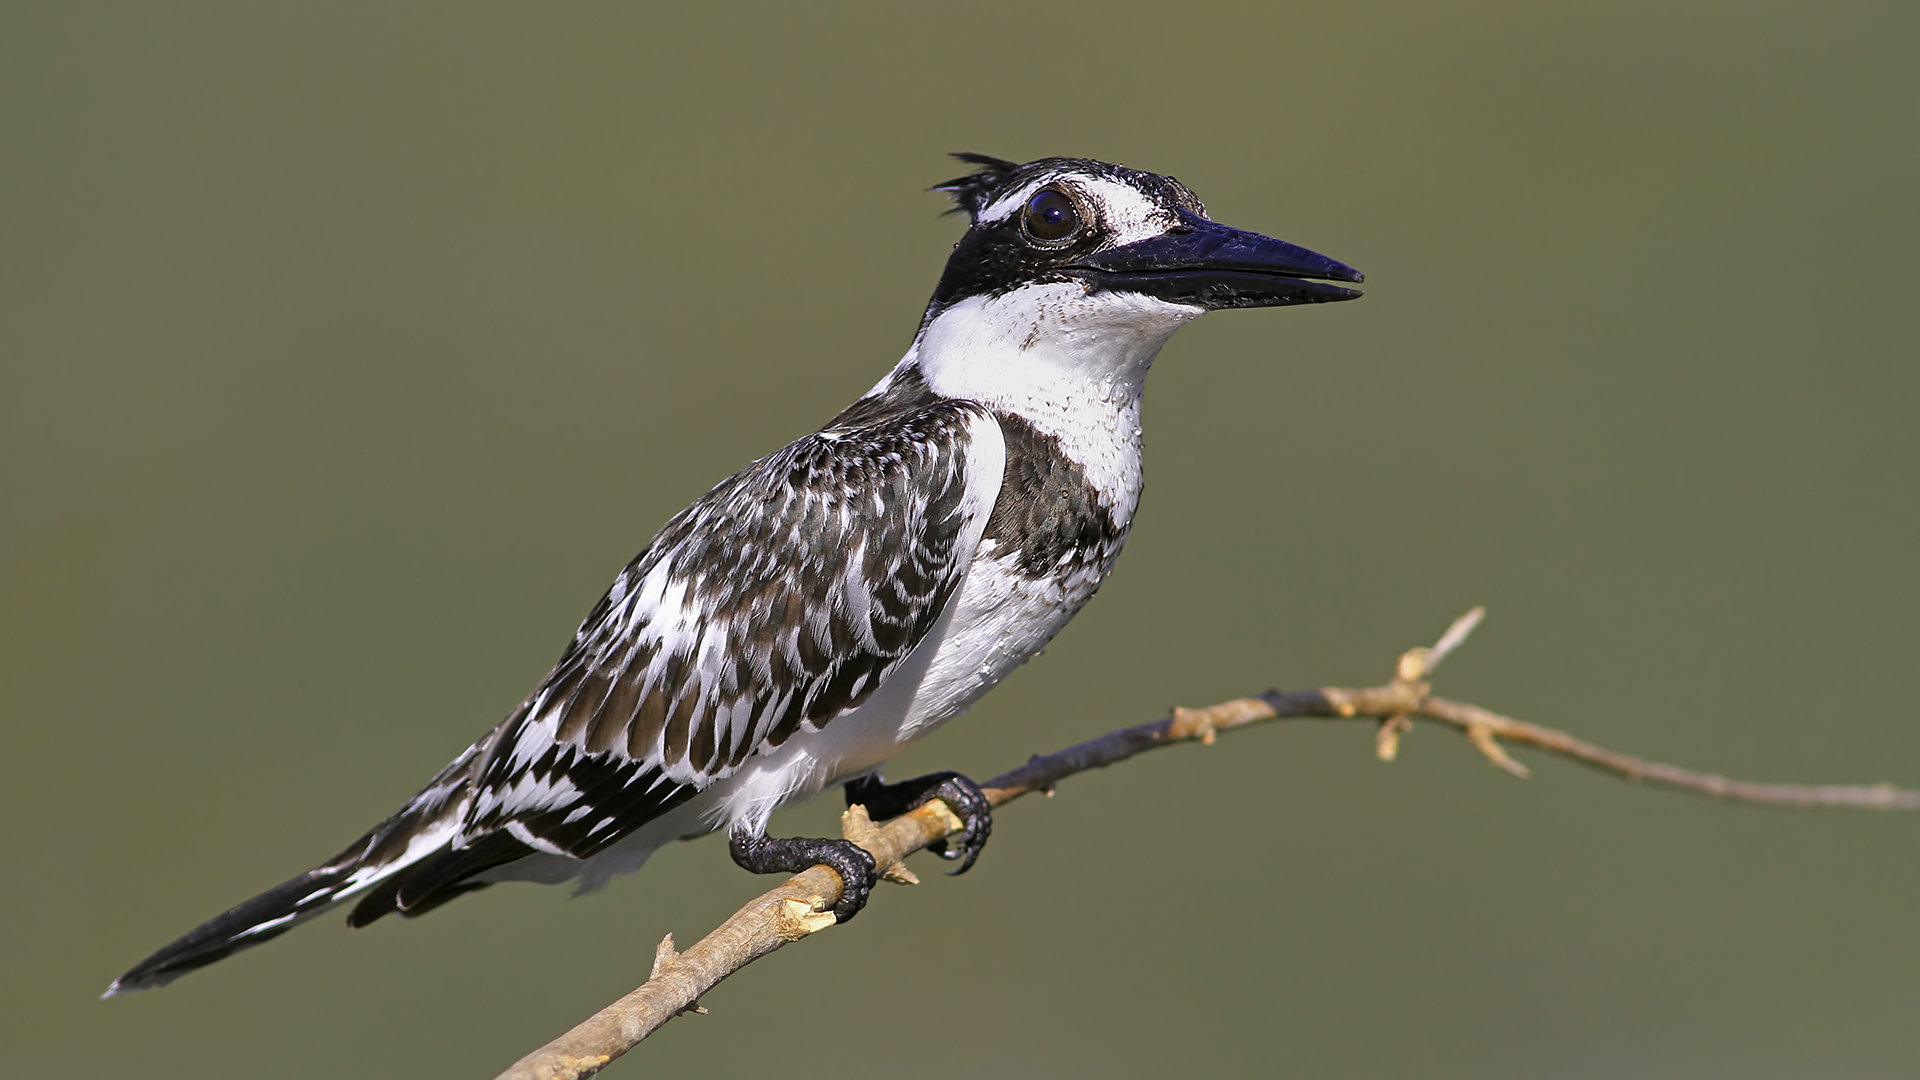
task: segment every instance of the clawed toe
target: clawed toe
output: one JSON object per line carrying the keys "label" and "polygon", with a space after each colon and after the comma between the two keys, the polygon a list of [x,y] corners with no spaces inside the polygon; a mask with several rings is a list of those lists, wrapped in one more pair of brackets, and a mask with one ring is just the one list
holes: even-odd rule
{"label": "clawed toe", "polygon": [[894,784],[885,784],[876,776],[863,777],[848,783],[845,788],[848,804],[863,803],[876,819],[892,818],[908,812],[936,799],[946,803],[964,825],[960,832],[929,845],[928,850],[947,860],[961,860],[961,865],[949,873],[956,876],[971,868],[984,848],[992,830],[992,808],[980,787],[968,777],[951,771],[931,774]]}
{"label": "clawed toe", "polygon": [[824,865],[834,870],[843,881],[841,896],[832,909],[837,922],[849,921],[863,909],[877,880],[878,868],[873,855],[858,845],[844,839],[808,838],[773,838],[736,829],[730,836],[730,853],[738,865],[754,873],[798,873],[816,865]]}
{"label": "clawed toe", "polygon": [[851,857],[843,863],[830,861],[826,862],[844,881],[841,896],[832,909],[837,923],[848,922],[864,908],[877,881],[878,873],[875,858],[864,849],[843,839],[831,842],[846,846],[842,849]]}

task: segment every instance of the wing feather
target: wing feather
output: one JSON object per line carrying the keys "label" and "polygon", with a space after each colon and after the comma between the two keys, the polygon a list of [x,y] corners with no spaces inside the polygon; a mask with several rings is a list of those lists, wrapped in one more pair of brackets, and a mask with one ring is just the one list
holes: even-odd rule
{"label": "wing feather", "polygon": [[930,631],[962,578],[978,528],[968,531],[968,441],[975,423],[992,419],[969,402],[937,402],[871,423],[809,435],[728,479],[673,519],[617,579],[541,686],[492,738],[489,751],[476,766],[460,845],[503,831],[535,849],[585,858],[804,730],[817,730],[867,699]]}

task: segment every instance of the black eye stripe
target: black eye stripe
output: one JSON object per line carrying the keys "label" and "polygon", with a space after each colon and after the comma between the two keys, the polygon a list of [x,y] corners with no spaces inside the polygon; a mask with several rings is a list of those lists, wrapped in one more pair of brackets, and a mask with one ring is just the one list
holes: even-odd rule
{"label": "black eye stripe", "polygon": [[1056,189],[1046,187],[1031,197],[1021,212],[1021,226],[1028,236],[1035,240],[1050,244],[1069,240],[1082,230],[1084,223],[1080,210],[1071,198]]}

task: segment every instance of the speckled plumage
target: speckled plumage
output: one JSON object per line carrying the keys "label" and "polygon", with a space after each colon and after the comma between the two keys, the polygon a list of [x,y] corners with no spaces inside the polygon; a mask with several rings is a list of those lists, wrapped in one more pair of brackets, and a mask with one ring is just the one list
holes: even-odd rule
{"label": "speckled plumage", "polygon": [[[955,773],[889,789],[873,779],[889,756],[963,711],[1045,644],[1098,590],[1126,539],[1141,489],[1139,408],[1146,371],[1169,335],[1215,303],[1157,297],[1160,254],[1109,279],[1101,261],[1177,241],[1203,226],[1233,244],[1252,236],[1206,223],[1200,202],[1178,181],[1099,162],[1053,158],[1022,165],[970,155],[979,172],[941,186],[971,218],[907,354],[879,384],[823,427],[729,477],[667,523],[592,609],[549,674],[505,721],[458,756],[416,797],[330,861],[206,923],[128,972],[109,992],[155,986],[349,901],[352,925],[425,911],[495,881],[519,879],[598,886],[673,840],[727,827],[737,862],[762,871],[819,858],[857,877],[863,864],[836,841],[768,841],[763,826],[778,806],[845,782],[895,810],[941,792],[976,821],[964,856],[970,865],[989,829],[985,802]],[[1044,190],[1078,208],[1078,230],[1056,239],[1035,235],[1028,201]]]}

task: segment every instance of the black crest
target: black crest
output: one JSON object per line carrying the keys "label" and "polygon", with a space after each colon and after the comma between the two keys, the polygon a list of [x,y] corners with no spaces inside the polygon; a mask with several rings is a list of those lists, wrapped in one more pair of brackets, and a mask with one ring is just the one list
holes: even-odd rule
{"label": "black crest", "polygon": [[949,212],[965,211],[972,222],[977,222],[979,214],[1005,192],[1033,177],[1058,168],[1126,182],[1167,205],[1183,207],[1202,217],[1207,216],[1204,206],[1195,194],[1175,178],[1131,169],[1111,163],[1081,158],[1053,157],[1020,163],[969,152],[960,152],[951,156],[976,166],[976,172],[934,186],[930,189],[948,194],[956,204]]}
{"label": "black crest", "polygon": [[947,193],[956,204],[948,213],[966,212],[970,219],[977,219],[979,212],[992,202],[994,195],[1005,188],[1021,167],[1020,163],[971,152],[957,152],[950,156],[978,167],[973,173],[933,186],[930,190]]}

